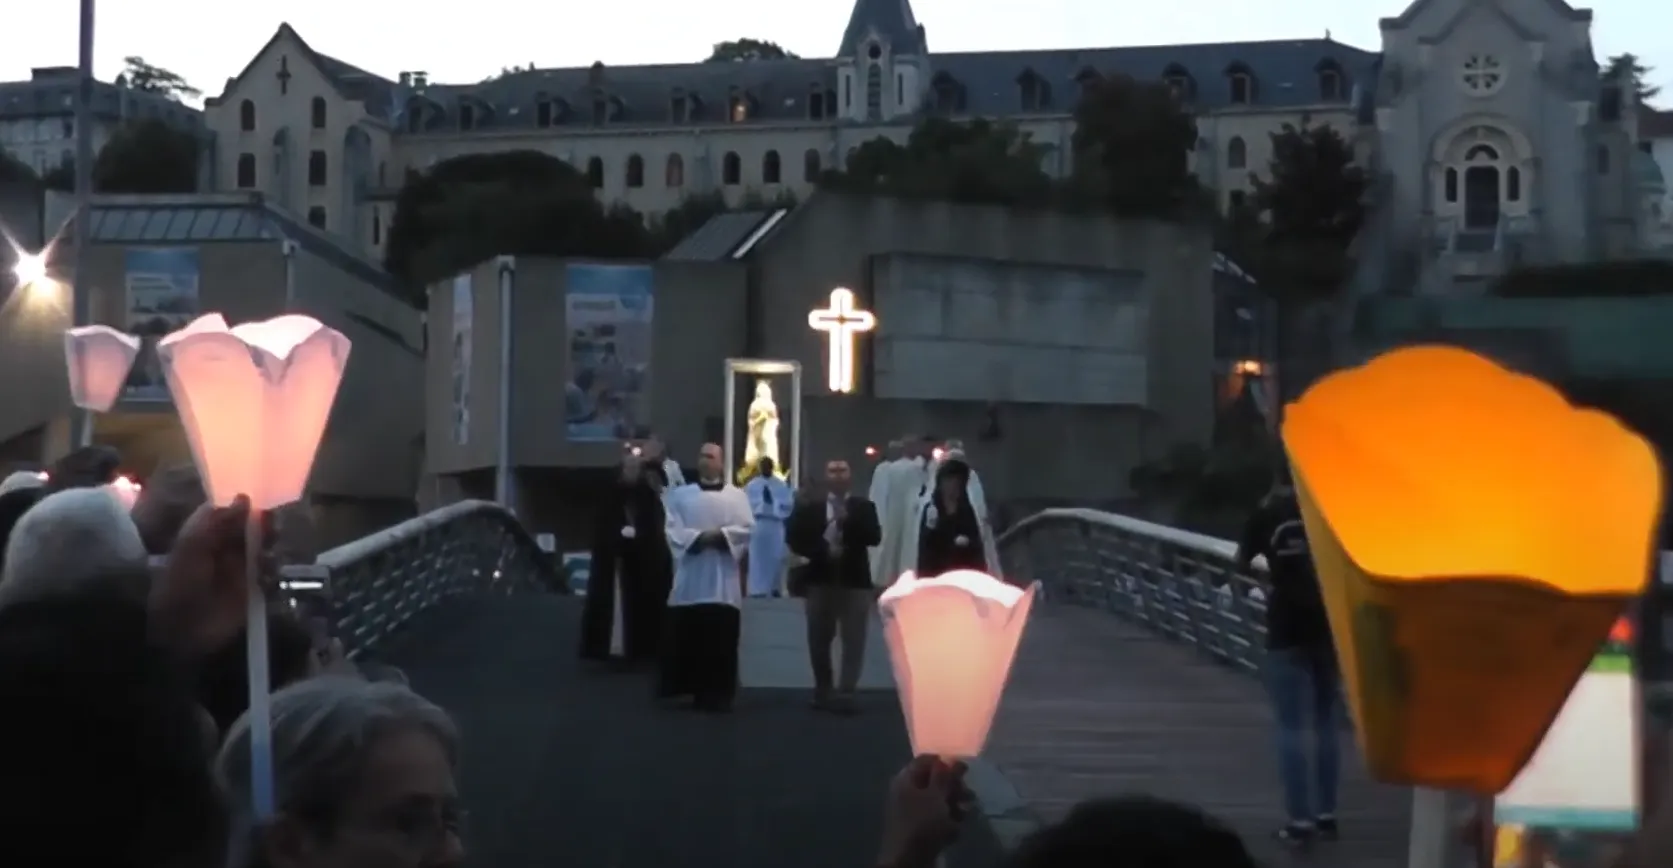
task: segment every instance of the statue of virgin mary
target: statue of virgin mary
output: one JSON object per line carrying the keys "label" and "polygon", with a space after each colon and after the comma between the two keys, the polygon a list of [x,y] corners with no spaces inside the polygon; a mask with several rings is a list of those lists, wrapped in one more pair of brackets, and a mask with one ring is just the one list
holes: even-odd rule
{"label": "statue of virgin mary", "polygon": [[771,458],[781,479],[784,474],[779,448],[779,415],[769,382],[764,379],[757,379],[755,387],[755,396],[747,411],[747,435],[743,461],[737,472],[738,484],[744,484],[758,472],[760,458]]}

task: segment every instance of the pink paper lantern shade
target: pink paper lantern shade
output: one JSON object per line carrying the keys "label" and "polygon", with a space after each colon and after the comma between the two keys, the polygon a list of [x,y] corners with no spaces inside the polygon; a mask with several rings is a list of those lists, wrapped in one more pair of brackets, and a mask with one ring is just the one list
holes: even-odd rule
{"label": "pink paper lantern shade", "polygon": [[301,498],[349,357],[350,340],[308,316],[288,315],[229,328],[220,314],[206,314],[158,343],[159,358],[209,497],[219,505],[229,504],[238,494],[248,495],[256,509],[269,510]]}
{"label": "pink paper lantern shade", "polygon": [[883,628],[914,755],[935,755],[949,760],[979,756],[990,732],[1038,587],[1037,583],[1023,590],[976,571],[957,571],[921,580],[908,571],[878,598]]}
{"label": "pink paper lantern shade", "polygon": [[101,324],[68,329],[65,333],[65,355],[72,401],[76,406],[95,412],[108,412],[118,399],[141,345],[141,339]]}

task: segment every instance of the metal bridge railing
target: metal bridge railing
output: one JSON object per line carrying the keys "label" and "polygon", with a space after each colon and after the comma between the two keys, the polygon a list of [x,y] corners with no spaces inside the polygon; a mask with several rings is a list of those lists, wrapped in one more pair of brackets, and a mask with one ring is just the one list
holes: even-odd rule
{"label": "metal bridge railing", "polygon": [[542,549],[511,513],[496,503],[472,500],[455,503],[320,554],[312,565],[285,567],[280,578],[294,599],[314,599],[328,614],[335,636],[342,641],[350,659],[360,659],[422,612],[462,595],[507,594],[525,592],[570,593],[557,560]]}
{"label": "metal bridge railing", "polygon": [[1040,580],[1045,599],[1107,610],[1189,643],[1218,660],[1252,673],[1258,672],[1265,649],[1265,605],[1268,594],[1264,566],[1259,560],[1251,572],[1239,572],[1234,563],[1236,546],[1232,542],[1116,514],[1088,509],[1048,509],[1024,519],[1001,536],[997,543],[1005,574]]}

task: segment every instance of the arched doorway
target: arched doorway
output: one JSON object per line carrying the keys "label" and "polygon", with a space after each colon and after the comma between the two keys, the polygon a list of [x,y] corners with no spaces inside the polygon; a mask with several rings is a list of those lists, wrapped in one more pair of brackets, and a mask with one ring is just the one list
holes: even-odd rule
{"label": "arched doorway", "polygon": [[1500,155],[1492,146],[1482,144],[1471,147],[1464,157],[1463,188],[1463,220],[1465,229],[1487,229],[1497,225],[1501,213],[1502,180],[1499,164]]}

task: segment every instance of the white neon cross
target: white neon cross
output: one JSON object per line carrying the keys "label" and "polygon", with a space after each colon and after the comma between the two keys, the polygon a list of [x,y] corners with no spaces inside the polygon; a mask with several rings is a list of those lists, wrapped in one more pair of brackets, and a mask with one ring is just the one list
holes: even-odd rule
{"label": "white neon cross", "polygon": [[877,319],[871,312],[857,309],[854,294],[847,288],[836,288],[831,291],[828,308],[811,311],[808,318],[809,326],[816,331],[825,333],[828,347],[828,385],[831,392],[852,393],[854,386],[854,360],[856,339],[859,334],[871,331],[876,327]]}

